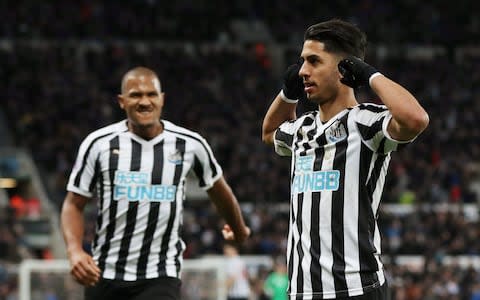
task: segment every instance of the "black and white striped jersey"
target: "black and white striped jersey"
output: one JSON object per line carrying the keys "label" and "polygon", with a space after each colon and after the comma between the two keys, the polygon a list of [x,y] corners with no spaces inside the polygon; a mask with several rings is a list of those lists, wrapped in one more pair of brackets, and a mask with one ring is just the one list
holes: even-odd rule
{"label": "black and white striped jersey", "polygon": [[328,299],[360,295],[383,284],[385,280],[381,259],[380,235],[376,219],[390,159],[390,152],[396,150],[400,143],[389,136],[386,128],[392,116],[385,106],[370,104],[362,104],[344,110],[324,124],[320,120],[318,111],[308,112],[295,120],[283,123],[275,133],[274,141],[276,153],[291,157],[291,202],[287,257],[290,282],[289,291],[291,299]]}
{"label": "black and white striped jersey", "polygon": [[93,256],[102,271],[103,278],[131,281],[162,276],[180,277],[182,254],[186,246],[179,235],[179,230],[182,224],[183,201],[185,197],[185,184],[187,173],[193,172],[199,180],[200,187],[208,190],[222,175],[222,171],[205,139],[196,133],[163,120],[164,131],[154,139],[145,140],[128,130],[126,120],[92,132],[81,144],[76,161],[69,179],[67,190],[90,198],[96,195],[98,199],[98,213],[95,238],[92,243]]}

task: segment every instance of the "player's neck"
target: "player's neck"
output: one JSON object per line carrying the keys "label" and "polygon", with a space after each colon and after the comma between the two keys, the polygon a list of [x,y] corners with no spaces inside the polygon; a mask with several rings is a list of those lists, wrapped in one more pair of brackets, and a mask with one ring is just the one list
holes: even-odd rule
{"label": "player's neck", "polygon": [[130,123],[128,125],[129,131],[133,132],[136,135],[146,140],[150,140],[156,137],[162,133],[164,129],[163,123],[159,123],[146,126],[142,126],[134,125]]}
{"label": "player's neck", "polygon": [[355,97],[352,88],[351,92],[344,96],[335,98],[333,101],[328,101],[319,105],[320,120],[324,123],[329,121],[333,117],[342,111],[346,109],[354,106],[358,104]]}

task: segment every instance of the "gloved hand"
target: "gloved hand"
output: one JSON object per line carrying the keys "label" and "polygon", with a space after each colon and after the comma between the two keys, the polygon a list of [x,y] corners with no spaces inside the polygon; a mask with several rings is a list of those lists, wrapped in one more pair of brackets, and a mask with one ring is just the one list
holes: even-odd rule
{"label": "gloved hand", "polygon": [[362,60],[354,56],[350,56],[340,61],[338,65],[339,72],[342,74],[343,78],[339,79],[342,83],[353,88],[357,88],[363,86],[369,85],[370,78],[376,73],[380,74],[375,68],[366,63]]}
{"label": "gloved hand", "polygon": [[298,74],[301,66],[298,64],[294,64],[289,66],[284,74],[284,79],[283,83],[281,96],[284,101],[290,103],[296,103],[304,94],[304,87],[303,80]]}

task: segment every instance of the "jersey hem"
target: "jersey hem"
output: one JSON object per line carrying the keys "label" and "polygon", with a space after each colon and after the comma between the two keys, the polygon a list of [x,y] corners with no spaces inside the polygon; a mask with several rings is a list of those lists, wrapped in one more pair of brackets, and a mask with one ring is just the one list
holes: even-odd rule
{"label": "jersey hem", "polygon": [[141,280],[152,280],[162,278],[171,278],[180,279],[180,277],[178,276],[160,275],[159,276],[149,277],[143,277],[131,279],[116,279],[114,275],[111,279],[110,276],[102,276],[102,279],[110,280],[114,281],[123,282],[133,282]]}
{"label": "jersey hem", "polygon": [[72,192],[73,192],[80,195],[85,197],[90,198],[94,195],[93,194],[80,189],[80,188],[77,187],[72,185],[70,185],[67,187],[67,191]]}
{"label": "jersey hem", "polygon": [[292,293],[288,294],[290,300],[296,300],[298,296],[306,297],[313,300],[332,299],[347,297],[361,296],[369,292],[379,288],[383,285],[380,281],[378,281],[371,285],[361,288],[347,290],[331,292],[321,293]]}
{"label": "jersey hem", "polygon": [[220,172],[214,177],[212,179],[210,184],[200,187],[201,189],[205,191],[209,190],[213,186],[216,181],[220,179],[223,175],[223,171],[221,172]]}
{"label": "jersey hem", "polygon": [[390,134],[388,131],[388,126],[393,116],[390,113],[385,119],[382,125],[382,130],[384,134],[385,137],[391,141],[392,141],[398,144],[405,144],[413,142],[417,137],[418,135],[413,138],[412,139],[403,141],[394,139]]}

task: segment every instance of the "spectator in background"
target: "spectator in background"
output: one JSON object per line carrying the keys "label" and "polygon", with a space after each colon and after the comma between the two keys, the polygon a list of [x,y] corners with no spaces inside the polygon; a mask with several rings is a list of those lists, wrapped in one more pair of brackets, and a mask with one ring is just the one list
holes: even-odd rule
{"label": "spectator in background", "polygon": [[226,257],[226,271],[227,279],[226,277],[227,297],[228,300],[248,300],[250,296],[250,288],[249,277],[247,267],[245,263],[240,256],[238,250],[236,246],[230,243],[225,243],[223,249],[224,256]]}
{"label": "spectator in background", "polygon": [[36,197],[31,197],[27,199],[26,200],[26,217],[27,217],[31,219],[38,219],[41,215],[41,205],[40,200]]}
{"label": "spectator in background", "polygon": [[13,209],[16,218],[20,218],[24,217],[27,211],[27,201],[23,197],[18,194],[15,194],[10,197],[9,204],[11,209]]}
{"label": "spectator in background", "polygon": [[471,296],[469,300],[480,300],[480,283],[478,282],[477,282],[473,284]]}
{"label": "spectator in background", "polygon": [[288,300],[287,290],[288,288],[288,276],[286,262],[286,258],[282,256],[279,256],[274,259],[274,263],[273,270],[267,277],[264,283],[264,290],[266,295],[270,297],[271,300]]}

